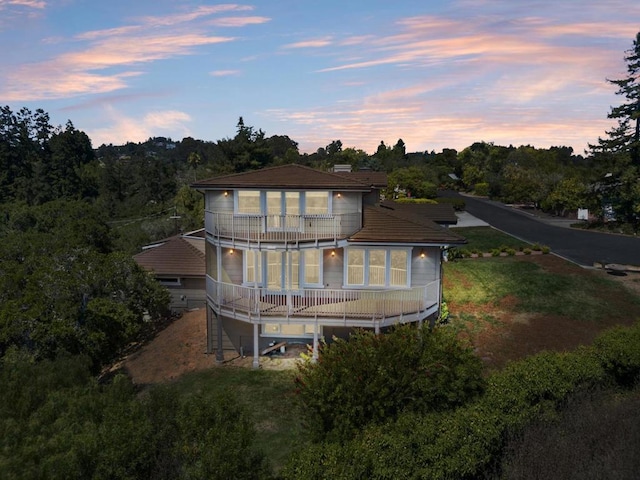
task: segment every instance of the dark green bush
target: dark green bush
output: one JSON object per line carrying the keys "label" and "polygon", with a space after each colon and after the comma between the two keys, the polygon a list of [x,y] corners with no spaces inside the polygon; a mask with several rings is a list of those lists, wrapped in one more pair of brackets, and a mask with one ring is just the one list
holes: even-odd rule
{"label": "dark green bush", "polygon": [[597,354],[606,372],[613,378],[615,382],[624,387],[630,387],[636,384],[640,379],[640,324],[637,324],[632,327],[616,327],[599,336],[594,343]]}
{"label": "dark green bush", "polygon": [[481,363],[468,347],[462,346],[451,331],[443,328],[429,329],[426,325],[420,329],[410,325],[400,325],[388,333],[377,335],[370,331],[361,331],[354,334],[347,340],[337,339],[332,343],[322,347],[317,363],[308,362],[301,366],[296,380],[297,387],[307,412],[310,431],[315,439],[334,439],[343,441],[368,424],[388,421],[405,411],[425,412],[450,408],[463,404],[482,390]]}
{"label": "dark green bush", "polygon": [[479,196],[488,196],[489,194],[489,184],[487,183],[476,183],[474,187],[474,193]]}

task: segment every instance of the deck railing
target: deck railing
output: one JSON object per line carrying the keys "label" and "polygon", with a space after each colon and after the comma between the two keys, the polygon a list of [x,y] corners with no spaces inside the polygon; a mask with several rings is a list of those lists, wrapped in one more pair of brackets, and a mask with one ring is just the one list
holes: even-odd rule
{"label": "deck railing", "polygon": [[264,317],[277,317],[304,321],[305,318],[320,318],[363,320],[379,320],[406,315],[419,315],[437,305],[439,297],[438,282],[434,281],[427,285],[402,289],[375,290],[371,289],[303,289],[291,291],[275,291],[262,287],[250,287],[216,281],[207,275],[207,294],[217,310],[235,316],[245,318],[251,321],[259,321]]}
{"label": "deck railing", "polygon": [[327,215],[243,215],[205,211],[205,228],[209,234],[234,241],[267,242],[275,242],[324,241],[331,240],[335,241],[353,234],[361,228],[361,215],[357,212],[345,214]]}

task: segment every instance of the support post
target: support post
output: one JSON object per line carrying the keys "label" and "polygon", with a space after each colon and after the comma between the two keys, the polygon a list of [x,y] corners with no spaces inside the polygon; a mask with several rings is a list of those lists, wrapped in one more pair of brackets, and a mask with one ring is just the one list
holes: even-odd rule
{"label": "support post", "polygon": [[253,335],[253,348],[254,352],[253,361],[253,368],[257,369],[260,367],[259,356],[259,324],[254,322]]}
{"label": "support post", "polygon": [[218,314],[214,312],[215,318],[216,316],[217,336],[216,363],[224,363],[223,338],[223,332],[222,319]]}
{"label": "support post", "polygon": [[318,322],[316,321],[314,325],[313,340],[313,345],[312,360],[314,363],[317,362],[318,358]]}
{"label": "support post", "polygon": [[212,324],[211,312],[211,308],[207,302],[206,309],[206,354],[208,355],[213,353]]}

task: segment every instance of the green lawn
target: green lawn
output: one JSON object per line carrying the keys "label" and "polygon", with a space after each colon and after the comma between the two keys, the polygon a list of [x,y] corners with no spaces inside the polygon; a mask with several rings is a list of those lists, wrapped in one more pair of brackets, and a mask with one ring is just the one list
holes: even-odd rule
{"label": "green lawn", "polygon": [[523,248],[531,247],[531,244],[518,239],[493,228],[488,226],[481,227],[468,227],[451,229],[456,233],[460,234],[467,239],[468,243],[460,248],[472,251],[476,250],[479,252],[489,252],[494,249],[498,249],[502,247],[512,248],[516,250]]}

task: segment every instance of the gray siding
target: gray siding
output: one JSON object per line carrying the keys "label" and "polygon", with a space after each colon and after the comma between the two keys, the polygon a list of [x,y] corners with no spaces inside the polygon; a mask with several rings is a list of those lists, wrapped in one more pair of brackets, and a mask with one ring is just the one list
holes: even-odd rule
{"label": "gray siding", "polygon": [[344,249],[340,248],[335,249],[336,256],[331,256],[332,249],[328,249],[324,250],[323,261],[323,281],[326,288],[335,289],[343,288],[343,271]]}
{"label": "gray siding", "polygon": [[[422,248],[415,247],[413,250],[411,262],[411,285],[414,286],[426,285],[440,277],[440,250],[438,247]],[[425,258],[420,257],[420,250],[424,250]]]}
{"label": "gray siding", "polygon": [[221,281],[234,284],[241,284],[243,275],[243,266],[242,259],[243,251],[235,249],[231,254],[228,248],[222,248],[222,268],[223,272]]}
{"label": "gray siding", "polygon": [[357,212],[361,211],[361,200],[362,194],[358,192],[348,192],[344,193],[340,192],[340,197],[338,197],[338,192],[334,192],[332,200],[333,209],[332,212],[334,215]]}
{"label": "gray siding", "polygon": [[207,191],[206,196],[206,210],[213,211],[219,213],[233,213],[234,204],[233,195],[233,191],[229,190],[227,191],[228,195],[226,196],[224,195],[224,191]]}

